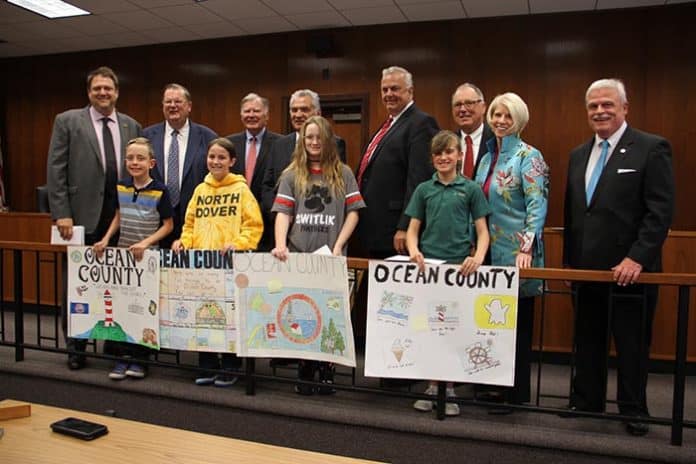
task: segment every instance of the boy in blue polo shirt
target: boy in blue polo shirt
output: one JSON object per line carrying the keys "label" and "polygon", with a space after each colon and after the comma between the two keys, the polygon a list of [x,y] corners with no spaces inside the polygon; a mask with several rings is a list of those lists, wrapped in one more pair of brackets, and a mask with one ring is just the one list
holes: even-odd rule
{"label": "boy in blue polo shirt", "polygon": [[[125,164],[130,176],[118,182],[116,213],[103,239],[93,245],[97,254],[101,255],[113,235],[119,232],[118,247],[127,247],[133,254],[136,260],[142,259],[144,251],[149,248],[157,248],[159,242],[173,230],[172,208],[167,187],[162,183],[151,178],[149,174],[155,163],[153,150],[147,138],[139,137],[128,142],[126,149]],[[127,377],[142,378],[146,375],[145,366],[134,361],[149,358],[149,349],[141,345],[130,344],[123,342],[110,342],[105,345],[105,351],[110,351],[124,358],[115,365],[108,377],[114,380],[121,380]]]}
{"label": "boy in blue polo shirt", "polygon": [[[464,177],[459,174],[462,157],[459,138],[452,132],[444,130],[434,136],[431,143],[432,162],[436,171],[431,179],[418,185],[411,198],[405,214],[411,218],[407,232],[407,246],[411,260],[418,264],[420,270],[425,271],[425,257],[444,260],[449,264],[460,264],[460,271],[464,276],[474,271],[483,263],[489,244],[489,236],[486,220],[490,210],[484,195],[478,184]],[[433,407],[433,402],[429,400],[419,400],[414,403],[415,410],[430,411]],[[453,416],[459,415],[459,404],[447,402],[445,410],[446,415]],[[473,219],[476,232],[476,246],[472,252],[472,238],[470,232],[470,218]],[[437,382],[431,381],[425,393],[433,396],[437,394]],[[447,397],[456,397],[452,383],[447,383]],[[421,235],[421,226],[424,221],[425,226]]]}

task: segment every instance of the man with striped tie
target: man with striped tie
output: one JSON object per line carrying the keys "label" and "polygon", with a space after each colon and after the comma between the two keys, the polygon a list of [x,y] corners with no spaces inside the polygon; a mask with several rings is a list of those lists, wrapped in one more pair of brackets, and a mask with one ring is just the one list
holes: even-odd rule
{"label": "man with striped tie", "polygon": [[145,128],[143,132],[145,137],[149,139],[154,151],[156,164],[151,173],[152,178],[167,184],[173,209],[174,229],[160,244],[160,248],[170,248],[172,242],[180,236],[186,208],[196,186],[202,182],[208,171],[206,162],[208,143],[217,137],[216,133],[208,127],[192,122],[189,117],[192,107],[191,93],[180,84],[170,83],[165,86],[162,103],[165,121]]}

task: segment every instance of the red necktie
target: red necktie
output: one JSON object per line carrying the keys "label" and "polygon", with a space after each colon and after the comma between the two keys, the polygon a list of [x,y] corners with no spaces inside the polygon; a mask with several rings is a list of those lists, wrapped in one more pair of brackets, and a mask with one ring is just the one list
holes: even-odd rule
{"label": "red necktie", "polygon": [[245,173],[246,180],[248,185],[250,185],[253,177],[255,166],[257,154],[256,143],[256,136],[251,136],[250,143],[247,155]]}
{"label": "red necktie", "polygon": [[469,179],[473,178],[474,163],[473,158],[474,158],[473,151],[473,145],[471,137],[467,134],[465,138],[466,149],[464,162],[463,169],[463,175]]}
{"label": "red necktie", "polygon": [[357,181],[359,186],[363,185],[362,184],[362,177],[368,165],[374,151],[390,127],[393,121],[393,117],[389,116],[368,146],[364,154],[359,167]]}

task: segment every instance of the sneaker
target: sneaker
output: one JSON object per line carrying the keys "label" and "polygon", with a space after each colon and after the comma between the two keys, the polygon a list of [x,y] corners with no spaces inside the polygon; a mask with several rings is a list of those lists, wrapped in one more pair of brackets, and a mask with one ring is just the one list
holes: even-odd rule
{"label": "sneaker", "polygon": [[128,363],[124,362],[117,362],[114,367],[108,375],[110,379],[115,380],[121,380],[126,378],[126,372],[128,368]]}
{"label": "sneaker", "polygon": [[[414,402],[413,406],[415,410],[423,411],[427,412],[433,410],[434,402],[430,400],[422,400],[422,399]],[[430,385],[423,394],[434,396],[437,394],[437,387]]]}
{"label": "sneaker", "polygon": [[445,406],[445,415],[448,416],[456,416],[460,415],[460,409],[458,404],[456,403],[452,403],[448,402]]}
{"label": "sneaker", "polygon": [[217,375],[207,374],[202,374],[201,376],[196,378],[195,380],[195,384],[199,386],[205,386],[214,384],[217,378]]}
{"label": "sneaker", "polygon": [[229,387],[233,385],[237,382],[238,378],[237,376],[229,375],[218,375],[214,380],[214,386],[223,388],[225,387]]}
{"label": "sneaker", "polygon": [[128,377],[131,377],[141,379],[146,376],[146,368],[142,365],[131,363],[128,367],[125,373]]}

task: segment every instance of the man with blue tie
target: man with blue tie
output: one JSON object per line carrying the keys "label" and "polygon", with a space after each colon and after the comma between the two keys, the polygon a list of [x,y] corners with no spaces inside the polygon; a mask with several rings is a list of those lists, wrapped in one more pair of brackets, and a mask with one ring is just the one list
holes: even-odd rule
{"label": "man with blue tie", "polygon": [[[128,141],[141,135],[142,130],[139,123],[127,115],[116,111],[115,107],[119,94],[119,81],[113,70],[104,66],[90,72],[87,78],[87,93],[90,105],[84,108],[68,110],[56,116],[51,137],[47,162],[47,187],[50,212],[61,236],[68,240],[72,237],[74,225],[85,226],[85,245],[92,245],[103,237],[115,215],[116,187],[119,175],[125,173],[125,152]],[[69,369],[81,369],[85,363],[84,353],[86,340],[67,338],[67,309],[65,300],[61,304],[63,330],[66,336],[67,349],[73,350],[68,359]],[[67,263],[63,260],[63,277],[67,274]],[[115,236],[111,244],[115,245],[119,237]],[[62,283],[67,289],[67,279]]]}
{"label": "man with blue tie", "polygon": [[637,130],[627,125],[628,102],[624,85],[618,79],[601,79],[591,84],[586,93],[585,101],[589,124],[595,134],[590,141],[574,149],[570,155],[564,209],[564,265],[571,268],[613,271],[615,284],[595,283],[574,283],[576,295],[576,374],[573,380],[570,408],[574,410],[601,412],[605,410],[607,373],[605,367],[608,354],[608,329],[613,334],[617,355],[617,401],[619,413],[634,417],[625,423],[626,430],[633,435],[646,435],[649,426],[639,418],[648,416],[646,391],[651,334],[657,298],[657,286],[635,284],[642,272],[661,272],[661,249],[672,220],[674,204],[674,185],[670,143],[662,137]]}
{"label": "man with blue tie", "polygon": [[162,103],[165,121],[148,127],[144,131],[144,136],[150,140],[155,154],[156,165],[152,170],[151,176],[167,185],[172,203],[173,210],[174,228],[170,235],[159,243],[161,248],[169,248],[172,242],[180,237],[187,206],[196,186],[202,182],[208,171],[206,161],[208,143],[217,137],[216,133],[207,127],[190,121],[189,117],[192,107],[191,93],[180,84],[172,83],[165,86]]}
{"label": "man with blue tie", "polygon": [[[255,93],[250,93],[241,100],[241,107],[240,114],[245,130],[227,137],[234,145],[237,152],[237,160],[232,167],[232,172],[244,175],[251,190],[258,203],[262,205],[262,192],[264,175],[270,164],[270,153],[275,140],[281,137],[281,135],[268,130],[267,125],[269,113],[269,101]],[[263,211],[264,229],[262,238],[257,248],[260,251],[270,251],[273,245],[273,224],[269,211]]]}

